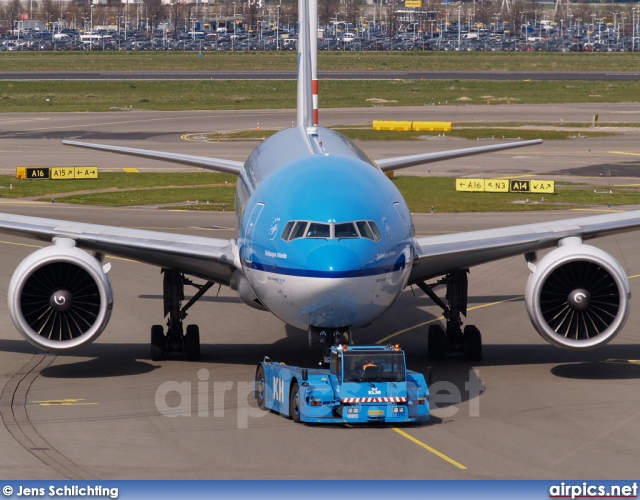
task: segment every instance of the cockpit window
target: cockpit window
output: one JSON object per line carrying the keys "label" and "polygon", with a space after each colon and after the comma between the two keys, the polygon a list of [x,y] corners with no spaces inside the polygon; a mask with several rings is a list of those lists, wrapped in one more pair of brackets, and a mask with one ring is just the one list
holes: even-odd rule
{"label": "cockpit window", "polygon": [[330,238],[330,224],[315,223],[313,222],[309,224],[306,236],[308,238]]}
{"label": "cockpit window", "polygon": [[374,240],[376,241],[381,239],[383,237],[382,236],[375,222],[373,221],[368,221],[374,235]]}
{"label": "cockpit window", "polygon": [[289,221],[285,226],[284,228],[281,236],[283,240],[287,241],[288,240],[291,233],[291,231],[295,223],[295,221]]}
{"label": "cockpit window", "polygon": [[372,231],[369,226],[369,224],[365,221],[358,221],[357,220],[356,225],[362,237],[367,238],[373,240],[375,239]]}
{"label": "cockpit window", "polygon": [[353,223],[350,222],[348,223],[335,224],[335,238],[357,238],[359,235],[356,230]]}
{"label": "cockpit window", "polygon": [[291,233],[290,238],[291,239],[301,238],[305,236],[305,231],[308,224],[308,222],[304,221],[297,221]]}
{"label": "cockpit window", "polygon": [[300,238],[320,238],[329,239],[352,238],[362,238],[377,241],[382,238],[380,231],[374,221],[365,221],[345,222],[336,224],[305,221],[289,221],[285,226],[280,237],[285,241],[289,241]]}

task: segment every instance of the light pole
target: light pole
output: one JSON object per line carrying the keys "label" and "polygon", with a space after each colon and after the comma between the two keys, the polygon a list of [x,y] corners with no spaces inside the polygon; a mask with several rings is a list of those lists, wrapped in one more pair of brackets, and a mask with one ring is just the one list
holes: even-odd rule
{"label": "light pole", "polygon": [[276,50],[279,50],[279,21],[280,5],[278,5],[277,8],[276,30]]}
{"label": "light pole", "polygon": [[461,6],[460,6],[457,8],[458,12],[458,51],[460,51],[461,47],[461,39],[460,22]]}
{"label": "light pole", "polygon": [[92,50],[93,44],[93,3],[90,7],[90,31],[91,35],[89,39],[90,45],[90,51]]}
{"label": "light pole", "polygon": [[632,52],[636,51],[635,50],[636,27],[636,7],[632,8]]}

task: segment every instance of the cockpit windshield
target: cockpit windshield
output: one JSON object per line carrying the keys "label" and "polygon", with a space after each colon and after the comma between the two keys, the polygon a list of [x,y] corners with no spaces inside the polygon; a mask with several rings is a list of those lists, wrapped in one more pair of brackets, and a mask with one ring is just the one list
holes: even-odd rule
{"label": "cockpit windshield", "polygon": [[359,382],[368,380],[378,382],[401,382],[405,380],[405,366],[403,352],[376,351],[370,352],[352,352],[346,351],[344,354],[344,382]]}
{"label": "cockpit windshield", "polygon": [[363,238],[375,241],[381,240],[382,236],[375,222],[373,221],[359,221],[339,223],[324,223],[309,221],[289,221],[284,228],[281,237],[284,241],[290,241],[300,238],[316,238],[331,239],[354,238]]}

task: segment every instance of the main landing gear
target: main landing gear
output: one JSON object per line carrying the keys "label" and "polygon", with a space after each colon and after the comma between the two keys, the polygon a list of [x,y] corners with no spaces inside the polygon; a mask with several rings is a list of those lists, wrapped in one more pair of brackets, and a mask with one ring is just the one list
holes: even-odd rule
{"label": "main landing gear", "polygon": [[[467,269],[450,273],[434,284],[428,284],[423,281],[415,284],[426,293],[436,304],[442,308],[446,324],[446,330],[439,324],[430,325],[428,332],[428,347],[427,354],[429,358],[436,360],[445,360],[448,354],[464,354],[469,361],[478,361],[482,359],[482,341],[480,332],[474,325],[466,325],[463,330],[461,315],[466,317],[467,309],[468,290]],[[434,293],[433,288],[443,284],[447,286],[446,295],[447,305]]]}
{"label": "main landing gear", "polygon": [[[190,361],[198,360],[200,356],[200,350],[199,329],[197,325],[187,325],[185,334],[183,328],[183,321],[187,315],[186,311],[212,287],[213,281],[202,285],[195,284],[182,273],[167,269],[163,269],[164,277],[163,281],[164,315],[168,317],[166,335],[162,325],[153,325],[151,329],[151,360],[158,361],[170,355],[184,355]],[[191,285],[199,290],[196,294],[183,308],[181,304],[184,299],[184,284]]]}

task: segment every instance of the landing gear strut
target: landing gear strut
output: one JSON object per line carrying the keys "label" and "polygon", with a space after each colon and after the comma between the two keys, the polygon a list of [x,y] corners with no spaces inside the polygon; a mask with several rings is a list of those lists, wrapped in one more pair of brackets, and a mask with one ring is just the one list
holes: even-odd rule
{"label": "landing gear strut", "polygon": [[[428,333],[428,345],[427,356],[435,360],[444,360],[448,354],[464,354],[469,361],[478,361],[482,359],[482,343],[480,331],[474,325],[466,325],[463,330],[461,314],[466,317],[467,309],[468,289],[467,270],[451,272],[436,283],[430,284],[423,282],[415,283],[418,287],[426,293],[436,304],[442,308],[446,324],[446,330],[439,325],[430,325]],[[440,285],[446,285],[446,304],[436,295],[433,288]]]}
{"label": "landing gear strut", "polygon": [[343,344],[353,344],[353,340],[351,332],[351,327],[331,328],[323,328],[310,326],[308,332],[309,345],[322,344],[324,348],[323,362],[322,360],[320,364],[325,364],[330,362],[330,347],[334,345]]}
{"label": "landing gear strut", "polygon": [[[203,285],[199,285],[186,278],[183,273],[163,268],[164,277],[163,281],[164,315],[168,315],[166,335],[161,325],[153,325],[151,329],[151,359],[155,361],[161,360],[170,355],[185,355],[188,360],[199,360],[200,354],[199,329],[197,325],[188,325],[184,334],[183,321],[187,315],[186,311],[211,288],[214,282],[208,282]],[[183,308],[181,303],[184,299],[184,284],[194,286],[198,291]]]}

